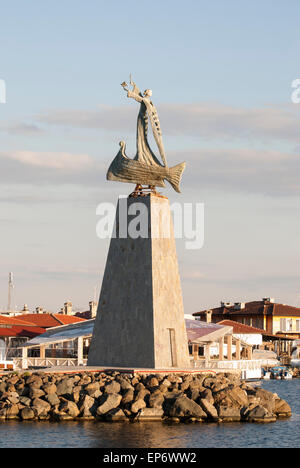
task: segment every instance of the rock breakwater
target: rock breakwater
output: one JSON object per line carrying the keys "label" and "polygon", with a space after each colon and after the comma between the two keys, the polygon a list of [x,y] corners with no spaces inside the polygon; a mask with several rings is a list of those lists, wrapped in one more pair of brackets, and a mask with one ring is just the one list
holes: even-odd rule
{"label": "rock breakwater", "polygon": [[129,421],[218,422],[242,421],[247,422],[274,422],[278,418],[291,417],[291,409],[287,402],[282,399],[276,394],[243,382],[234,374],[150,374],[128,374],[115,371],[99,372],[84,371],[71,374],[58,374],[40,372],[0,375],[0,420],[52,420],[61,421],[78,419],[82,420]]}

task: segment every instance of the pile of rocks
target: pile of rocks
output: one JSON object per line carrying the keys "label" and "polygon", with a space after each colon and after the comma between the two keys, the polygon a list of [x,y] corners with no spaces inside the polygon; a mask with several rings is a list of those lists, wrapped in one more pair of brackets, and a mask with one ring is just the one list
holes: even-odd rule
{"label": "pile of rocks", "polygon": [[168,374],[164,375],[126,374],[113,371],[111,372],[83,372],[71,374],[56,374],[39,372],[18,374],[8,374],[0,377],[0,419],[47,420],[98,419],[108,421],[150,421],[157,420],[195,422],[223,421],[272,422],[278,418],[291,416],[291,409],[287,402],[279,398],[278,395],[243,382],[234,374],[220,374],[216,375],[202,374]]}

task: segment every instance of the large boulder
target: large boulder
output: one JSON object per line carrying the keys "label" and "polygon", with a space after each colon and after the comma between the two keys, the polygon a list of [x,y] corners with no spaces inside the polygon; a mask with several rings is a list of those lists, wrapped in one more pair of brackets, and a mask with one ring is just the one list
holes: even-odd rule
{"label": "large boulder", "polygon": [[284,400],[280,398],[275,398],[275,402],[274,413],[278,418],[281,418],[290,417],[292,413],[290,405]]}
{"label": "large boulder", "polygon": [[99,406],[97,409],[97,414],[98,416],[102,416],[109,412],[111,410],[118,407],[123,397],[119,394],[113,393],[111,394],[107,394],[100,397]]}
{"label": "large boulder", "polygon": [[31,404],[32,409],[36,415],[39,419],[46,419],[49,417],[49,413],[51,409],[51,405],[46,401],[43,400],[39,398],[35,398],[32,402],[32,406]]}
{"label": "large boulder", "polygon": [[214,401],[216,406],[223,406],[241,408],[248,405],[248,397],[246,391],[238,386],[231,385],[226,388],[214,393]]}
{"label": "large boulder", "polygon": [[5,391],[6,393],[7,387],[7,383],[3,381],[1,382],[0,383],[0,394],[4,393]]}
{"label": "large boulder", "polygon": [[134,392],[131,388],[127,389],[123,395],[121,402],[121,405],[124,406],[128,404],[133,402],[134,398]]}
{"label": "large boulder", "polygon": [[146,387],[148,388],[157,387],[159,386],[159,382],[157,378],[153,376],[149,378],[146,383]]}
{"label": "large boulder", "polygon": [[57,392],[57,388],[55,384],[50,382],[51,383],[46,383],[46,384],[42,386],[42,390],[46,393],[44,394],[55,394]]}
{"label": "large boulder", "polygon": [[213,391],[214,392],[218,392],[228,387],[229,384],[229,380],[222,375],[216,375],[218,376],[208,377],[203,380],[203,386]]}
{"label": "large boulder", "polygon": [[205,388],[200,394],[201,399],[204,399],[208,401],[209,403],[214,404],[214,398],[212,392],[209,388]]}
{"label": "large boulder", "polygon": [[75,402],[64,399],[62,400],[61,401],[58,410],[63,416],[66,415],[71,419],[72,419],[76,418],[79,414],[79,410]]}
{"label": "large boulder", "polygon": [[109,383],[105,386],[104,392],[110,394],[118,394],[120,392],[121,388],[120,384],[116,381],[113,381]]}
{"label": "large boulder", "polygon": [[180,396],[171,402],[169,399],[168,405],[164,405],[164,407],[168,416],[173,417],[183,418],[183,419],[192,417],[202,419],[207,419],[207,414],[197,403],[185,396]]}
{"label": "large boulder", "polygon": [[33,386],[31,386],[29,392],[29,397],[32,399],[39,398],[45,395],[45,392],[40,388]]}
{"label": "large boulder", "polygon": [[224,422],[237,422],[241,420],[240,408],[229,407],[221,406],[218,409],[218,413],[219,419],[223,421]]}
{"label": "large boulder", "polygon": [[268,411],[267,409],[260,405],[258,405],[251,409],[250,409],[243,413],[243,418],[245,421],[252,422],[264,422],[264,423],[268,422],[272,422],[276,421],[276,416]]}
{"label": "large boulder", "polygon": [[94,417],[96,413],[98,405],[97,404],[94,398],[88,395],[83,395],[78,404],[78,406],[80,413],[80,417],[87,418],[85,419],[90,419]]}
{"label": "large boulder", "polygon": [[31,398],[25,397],[26,396],[21,396],[19,400],[21,404],[23,404],[25,406],[30,406],[31,404]]}
{"label": "large boulder", "polygon": [[127,379],[123,378],[120,378],[118,381],[121,387],[121,391],[124,392],[126,392],[128,390],[134,390],[134,388]]}
{"label": "large boulder", "polygon": [[217,410],[215,407],[209,400],[205,399],[200,399],[199,402],[199,404],[204,411],[207,415],[208,418],[215,421],[219,419]]}
{"label": "large boulder", "polygon": [[7,406],[6,411],[6,419],[17,419],[18,417],[19,412],[19,408],[17,404],[11,404]]}
{"label": "large boulder", "polygon": [[7,384],[15,385],[16,384],[20,381],[20,377],[17,375],[12,375],[10,376],[9,376],[7,380]]}
{"label": "large boulder", "polygon": [[140,410],[146,407],[146,403],[145,403],[144,399],[140,398],[138,399],[132,403],[131,408],[131,412],[134,413],[138,413],[139,411]]}
{"label": "large boulder", "polygon": [[259,387],[255,387],[255,398],[259,399],[259,404],[265,408],[266,408],[268,412],[273,414],[275,409],[275,395],[271,392],[263,389]]}
{"label": "large boulder", "polygon": [[60,396],[71,395],[73,390],[74,384],[73,380],[67,377],[67,378],[62,379],[61,381],[57,383],[57,388],[56,392],[58,396]]}
{"label": "large boulder", "polygon": [[56,393],[52,393],[45,395],[45,400],[53,407],[59,404],[60,402],[60,401]]}
{"label": "large boulder", "polygon": [[[93,382],[92,382],[86,385],[84,389],[85,393],[92,397],[97,398],[102,395],[102,392],[100,390],[100,386],[99,382],[95,382],[97,381]],[[77,393],[78,392],[80,392],[81,388],[81,386],[76,386],[75,388],[74,386],[73,393],[76,388]]]}
{"label": "large boulder", "polygon": [[164,401],[164,397],[163,393],[159,390],[157,390],[149,396],[148,400],[148,404],[150,408],[162,408],[163,403]]}
{"label": "large boulder", "polygon": [[30,376],[26,378],[26,385],[29,385],[31,387],[36,386],[34,387],[40,388],[43,384],[43,382],[40,376],[36,374],[31,374]]}
{"label": "large boulder", "polygon": [[135,400],[144,400],[146,396],[150,395],[150,391],[145,388],[141,388],[135,395]]}
{"label": "large boulder", "polygon": [[22,420],[33,420],[35,418],[35,414],[32,408],[31,408],[27,406],[21,410],[20,415]]}
{"label": "large boulder", "polygon": [[8,400],[11,404],[15,404],[19,403],[19,394],[17,392],[13,391],[8,391],[7,394],[8,394],[7,397],[7,402]]}

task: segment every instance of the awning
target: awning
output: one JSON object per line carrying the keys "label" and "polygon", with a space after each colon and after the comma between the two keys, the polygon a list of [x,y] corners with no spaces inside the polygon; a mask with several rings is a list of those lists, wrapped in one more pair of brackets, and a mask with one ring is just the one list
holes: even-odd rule
{"label": "awning", "polygon": [[48,345],[61,342],[68,341],[75,339],[79,337],[87,337],[92,336],[94,325],[95,319],[88,320],[68,325],[58,326],[60,327],[54,327],[48,330],[44,333],[36,337],[25,343],[22,347],[37,347],[41,345]]}

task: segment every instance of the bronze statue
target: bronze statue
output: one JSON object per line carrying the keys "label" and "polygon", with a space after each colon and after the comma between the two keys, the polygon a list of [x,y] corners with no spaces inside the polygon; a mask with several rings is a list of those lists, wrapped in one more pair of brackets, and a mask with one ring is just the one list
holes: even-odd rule
{"label": "bronze statue", "polygon": [[[107,179],[122,182],[135,183],[140,190],[142,185],[146,185],[153,189],[156,186],[161,187],[165,187],[164,178],[171,184],[175,191],[180,192],[179,186],[182,175],[185,168],[185,162],[169,168],[167,165],[158,115],[155,107],[150,99],[152,95],[152,91],[147,89],[142,93],[130,77],[130,83],[134,89],[130,91],[126,82],[120,84],[127,93],[127,97],[135,99],[140,105],[140,109],[137,121],[137,151],[136,155],[133,159],[126,157],[125,150],[126,145],[124,141],[119,142],[120,150],[108,169],[107,175]],[[152,151],[147,140],[148,124],[148,118],[150,121],[152,130],[163,164],[158,159]]]}

